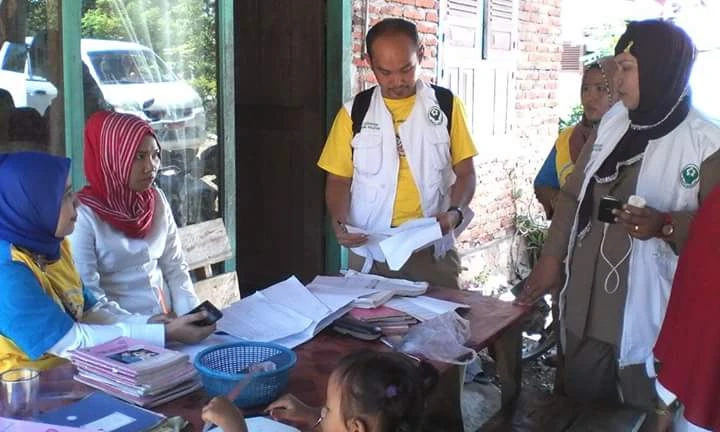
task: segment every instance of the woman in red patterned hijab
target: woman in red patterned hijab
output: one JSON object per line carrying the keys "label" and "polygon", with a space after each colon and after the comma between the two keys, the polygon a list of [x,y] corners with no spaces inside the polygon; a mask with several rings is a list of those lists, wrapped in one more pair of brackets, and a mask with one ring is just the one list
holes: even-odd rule
{"label": "woman in red patterned hijab", "polygon": [[84,170],[88,183],[79,194],[80,201],[95,211],[103,220],[132,238],[142,238],[146,236],[152,225],[156,196],[156,192],[152,187],[160,162],[160,150],[153,130],[146,122],[133,115],[105,112],[97,112],[89,118],[85,130]]}
{"label": "woman in red patterned hijab", "polygon": [[105,296],[130,312],[146,315],[172,312],[179,315],[189,312],[198,302],[182,251],[178,231],[170,205],[162,191],[153,184],[160,165],[160,147],[151,127],[138,117],[126,114],[100,112],[92,115],[87,122],[85,131],[84,170],[89,184],[79,192],[80,202],[76,228],[70,240],[77,267],[85,286],[98,296]]}

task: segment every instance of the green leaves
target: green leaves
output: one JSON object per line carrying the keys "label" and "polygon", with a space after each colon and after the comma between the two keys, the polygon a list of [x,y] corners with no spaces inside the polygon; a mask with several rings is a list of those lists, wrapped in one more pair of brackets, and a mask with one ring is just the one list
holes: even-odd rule
{"label": "green leaves", "polygon": [[565,117],[559,119],[559,131],[560,131],[570,126],[574,126],[581,121],[583,114],[583,108],[580,103],[572,108],[569,114]]}

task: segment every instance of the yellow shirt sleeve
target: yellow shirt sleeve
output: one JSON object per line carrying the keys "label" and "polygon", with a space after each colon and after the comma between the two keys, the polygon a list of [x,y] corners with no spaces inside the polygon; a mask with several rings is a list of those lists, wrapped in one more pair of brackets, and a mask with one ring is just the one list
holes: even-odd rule
{"label": "yellow shirt sleeve", "polygon": [[335,175],[349,178],[353,177],[354,168],[353,166],[351,145],[352,137],[352,121],[346,109],[342,106],[336,116],[317,164],[320,168],[330,173]]}
{"label": "yellow shirt sleeve", "polygon": [[466,117],[463,103],[456,95],[453,99],[453,104],[450,145],[450,150],[452,157],[452,162],[453,166],[466,159],[476,156],[478,152],[473,141],[472,135],[468,129],[466,121]]}

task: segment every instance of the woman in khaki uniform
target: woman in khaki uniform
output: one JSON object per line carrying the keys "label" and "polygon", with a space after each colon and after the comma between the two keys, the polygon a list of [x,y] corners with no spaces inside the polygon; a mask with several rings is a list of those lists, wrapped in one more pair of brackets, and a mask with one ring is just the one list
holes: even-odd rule
{"label": "woman in khaki uniform", "polygon": [[[585,146],[572,173],[558,195],[556,210],[542,256],[530,276],[519,304],[529,304],[541,294],[562,287],[563,261],[568,272],[561,298],[561,320],[565,366],[562,377],[567,395],[577,400],[621,402],[646,409],[650,415],[646,428],[656,424],[658,402],[654,388],[651,353],[664,313],[675,267],[696,210],[720,179],[720,129],[692,109],[688,82],[695,51],[691,40],[681,29],[667,22],[651,20],[631,23],[616,47],[616,84],[621,102],[610,110],[601,122],[595,142]],[[621,209],[613,210],[608,224],[599,220],[601,200],[609,195],[624,203]],[[640,195],[645,203],[627,204],[632,195]]]}

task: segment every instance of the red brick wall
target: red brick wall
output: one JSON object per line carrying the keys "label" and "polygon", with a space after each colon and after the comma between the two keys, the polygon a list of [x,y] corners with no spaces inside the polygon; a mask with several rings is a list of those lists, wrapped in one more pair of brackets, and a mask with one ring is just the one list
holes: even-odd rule
{"label": "red brick wall", "polygon": [[439,0],[353,0],[352,30],[353,34],[353,65],[352,88],[353,94],[375,84],[375,78],[364,59],[363,55],[365,50],[364,41],[366,30],[365,7],[368,3],[367,29],[377,22],[385,18],[403,18],[416,23],[422,42],[425,46],[425,58],[422,64],[421,76],[427,81],[435,81],[436,76],[439,27]]}
{"label": "red brick wall", "polygon": [[560,13],[562,0],[521,0],[519,15],[519,54],[516,87],[516,118],[515,129],[522,143],[527,145],[544,146],[548,151],[558,132],[558,93],[562,46]]}

